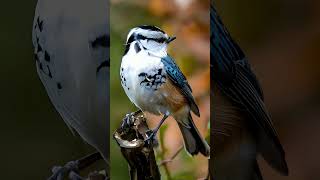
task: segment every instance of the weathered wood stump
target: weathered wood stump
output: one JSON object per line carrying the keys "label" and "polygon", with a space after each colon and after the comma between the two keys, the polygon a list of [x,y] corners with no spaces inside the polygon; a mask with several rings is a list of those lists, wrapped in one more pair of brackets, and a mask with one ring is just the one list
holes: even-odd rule
{"label": "weathered wood stump", "polygon": [[155,158],[155,154],[153,148],[157,143],[154,139],[149,144],[147,140],[146,142],[148,136],[151,132],[146,122],[144,115],[139,111],[134,113],[128,114],[126,116],[123,120],[121,125],[113,135],[114,138],[117,142],[121,149],[122,154],[127,161],[130,168],[129,172],[130,174],[131,180],[160,180],[160,172]]}

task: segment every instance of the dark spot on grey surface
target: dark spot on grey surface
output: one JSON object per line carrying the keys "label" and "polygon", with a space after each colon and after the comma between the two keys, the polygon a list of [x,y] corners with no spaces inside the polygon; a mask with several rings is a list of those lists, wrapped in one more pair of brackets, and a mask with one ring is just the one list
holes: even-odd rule
{"label": "dark spot on grey surface", "polygon": [[39,64],[39,69],[43,71],[43,67],[41,61]]}
{"label": "dark spot on grey surface", "polygon": [[43,28],[43,21],[40,20],[39,15],[37,19],[37,24],[39,28],[40,32],[42,32]]}
{"label": "dark spot on grey surface", "polygon": [[50,62],[50,56],[46,50],[45,53],[44,57],[45,61]]}
{"label": "dark spot on grey surface", "polygon": [[57,83],[57,87],[58,89],[62,89],[62,87],[61,83]]}
{"label": "dark spot on grey surface", "polygon": [[43,29],[43,21],[41,21],[39,25],[39,29],[41,33]]}
{"label": "dark spot on grey surface", "polygon": [[106,67],[110,67],[110,60],[106,61],[103,61],[97,68],[96,73],[98,73],[102,68]]}
{"label": "dark spot on grey surface", "polygon": [[39,62],[38,54],[36,53],[34,53],[34,57],[35,61]]}
{"label": "dark spot on grey surface", "polygon": [[43,50],[40,44],[37,44],[37,52],[41,52]]}
{"label": "dark spot on grey surface", "polygon": [[47,66],[48,71],[48,75],[51,79],[52,78],[52,74],[48,65]]}
{"label": "dark spot on grey surface", "polygon": [[92,40],[91,45],[93,48],[102,47],[109,47],[110,45],[110,40],[109,35],[105,34],[106,35],[103,35],[99,37],[97,37],[93,42]]}

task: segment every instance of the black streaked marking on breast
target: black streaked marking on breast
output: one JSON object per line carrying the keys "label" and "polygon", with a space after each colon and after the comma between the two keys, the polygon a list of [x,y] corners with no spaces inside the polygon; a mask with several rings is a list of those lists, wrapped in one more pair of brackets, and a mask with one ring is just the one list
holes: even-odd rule
{"label": "black streaked marking on breast", "polygon": [[138,75],[139,77],[143,77],[147,76],[147,74],[143,72]]}
{"label": "black streaked marking on breast", "polygon": [[97,68],[96,73],[99,73],[100,70],[105,67],[110,67],[110,60],[106,60],[108,61],[103,61]]}
{"label": "black streaked marking on breast", "polygon": [[121,84],[127,88],[129,90],[130,89],[127,85],[127,80],[124,76],[124,72],[123,74],[124,68],[121,68],[120,76],[121,78]]}
{"label": "black streaked marking on breast", "polygon": [[140,80],[140,85],[148,89],[151,89],[157,91],[160,86],[166,82],[166,75],[164,73],[163,69],[156,69],[156,70],[149,73],[143,72],[137,75]]}
{"label": "black streaked marking on breast", "polygon": [[52,71],[52,64],[51,64],[53,59],[51,55],[49,50],[47,49],[46,48],[44,39],[42,39],[44,35],[43,33],[44,27],[45,29],[45,24],[43,20],[41,20],[40,16],[38,16],[34,26],[35,38],[34,47],[35,49],[34,58],[39,69],[39,75],[42,76],[46,76],[52,80],[49,81],[54,81],[50,83],[56,83],[56,86],[58,90],[62,89],[62,86],[60,82],[56,82],[54,76],[54,71]]}
{"label": "black streaked marking on breast", "polygon": [[138,44],[139,43],[135,43],[134,48],[136,52],[137,53],[141,51],[141,49]]}
{"label": "black streaked marking on breast", "polygon": [[109,35],[105,34],[106,35],[103,35],[99,37],[98,37],[93,41],[91,43],[92,48],[103,47],[109,47],[110,45],[110,40]]}

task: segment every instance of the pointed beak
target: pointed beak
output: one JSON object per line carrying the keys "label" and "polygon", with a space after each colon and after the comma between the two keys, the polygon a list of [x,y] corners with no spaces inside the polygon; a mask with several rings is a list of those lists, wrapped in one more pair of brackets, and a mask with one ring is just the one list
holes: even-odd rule
{"label": "pointed beak", "polygon": [[166,42],[168,44],[177,38],[174,36],[173,37],[169,37]]}

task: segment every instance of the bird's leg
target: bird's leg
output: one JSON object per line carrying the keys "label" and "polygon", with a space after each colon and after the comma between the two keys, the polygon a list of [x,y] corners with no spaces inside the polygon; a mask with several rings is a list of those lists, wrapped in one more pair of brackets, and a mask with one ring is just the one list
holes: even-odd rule
{"label": "bird's leg", "polygon": [[163,117],[160,122],[155,129],[151,130],[151,134],[147,136],[149,137],[146,139],[147,142],[153,139],[157,133],[161,126],[168,117],[169,115],[168,111]]}
{"label": "bird's leg", "polygon": [[53,174],[47,179],[50,180],[63,180],[65,175],[65,174],[69,174],[69,178],[73,180],[80,180],[85,179],[78,175],[78,173],[79,171],[91,165],[95,162],[101,159],[103,159],[100,153],[98,152],[94,152],[96,153],[91,154],[80,159],[75,161],[71,161],[66,164],[63,166],[56,166],[52,168],[52,172]]}

